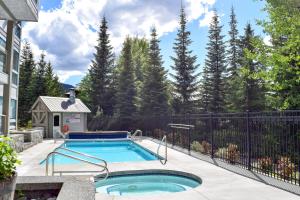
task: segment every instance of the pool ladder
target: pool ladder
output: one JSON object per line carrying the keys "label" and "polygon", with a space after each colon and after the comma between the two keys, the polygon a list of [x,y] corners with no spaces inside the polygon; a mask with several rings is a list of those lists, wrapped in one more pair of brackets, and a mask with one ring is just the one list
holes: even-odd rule
{"label": "pool ladder", "polygon": [[135,139],[139,133],[139,137],[142,137],[142,131],[138,129],[131,135],[130,133],[130,138],[133,139]]}
{"label": "pool ladder", "polygon": [[[107,167],[107,163],[105,160],[86,154],[82,153],[72,150],[62,147],[58,147],[48,154],[46,158],[46,176],[50,175],[49,174],[49,160],[51,157],[52,155],[52,162],[51,175],[53,176],[57,173],[61,174],[60,175],[60,176],[64,173],[79,173],[98,172],[105,172],[104,181],[109,175],[109,171]],[[55,155],[59,155],[64,157],[71,158],[71,159],[83,162],[101,168],[101,170],[93,171],[71,171],[69,170],[65,171],[55,170]],[[55,151],[59,149],[63,149],[62,150],[66,151],[79,155],[103,162],[104,164],[105,165],[100,164],[80,158],[66,154],[66,153],[59,152]]]}
{"label": "pool ladder", "polygon": [[[165,134],[164,136],[160,142],[158,147],[157,149],[157,153],[159,160],[161,163],[161,164],[165,165],[167,162],[167,137]],[[165,155],[164,157],[160,157],[159,155],[159,151],[161,146],[164,142],[165,150]]]}

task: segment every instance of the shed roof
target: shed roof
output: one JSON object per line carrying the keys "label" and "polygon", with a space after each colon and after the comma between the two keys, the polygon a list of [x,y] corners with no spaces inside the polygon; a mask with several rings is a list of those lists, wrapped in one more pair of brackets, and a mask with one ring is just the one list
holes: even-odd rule
{"label": "shed roof", "polygon": [[45,104],[48,109],[49,112],[59,112],[78,113],[89,113],[91,112],[89,109],[80,99],[76,98],[76,100],[73,104],[69,102],[69,98],[57,97],[44,96],[40,96],[36,101],[32,107],[31,110],[32,110],[39,101],[41,101]]}

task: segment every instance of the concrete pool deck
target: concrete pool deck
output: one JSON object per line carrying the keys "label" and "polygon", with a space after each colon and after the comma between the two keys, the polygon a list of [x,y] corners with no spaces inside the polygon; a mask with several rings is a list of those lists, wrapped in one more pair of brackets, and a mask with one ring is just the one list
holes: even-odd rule
{"label": "concrete pool deck", "polygon": [[[136,200],[140,199],[147,200],[163,199],[168,200],[300,200],[300,196],[276,188],[249,178],[242,176],[219,167],[204,161],[185,154],[173,149],[168,148],[168,161],[166,165],[162,165],[159,161],[145,161],[137,162],[115,163],[108,163],[108,169],[112,172],[134,170],[149,170],[153,169],[172,170],[187,172],[198,176],[202,179],[203,183],[198,187],[184,192],[163,194],[156,195],[123,197],[121,196],[111,196],[104,194],[96,193],[96,199],[103,200]],[[46,140],[41,143],[19,154],[19,158],[22,160],[22,164],[17,169],[19,176],[45,176],[45,165],[40,165],[39,163],[46,158],[47,154],[62,143],[62,140],[55,143],[51,140]],[[68,170],[98,170],[94,167],[83,164],[74,164],[72,165],[57,165],[57,169]],[[136,142],[154,152],[156,152],[158,144],[147,139],[136,141]],[[164,151],[162,146],[161,153]]]}

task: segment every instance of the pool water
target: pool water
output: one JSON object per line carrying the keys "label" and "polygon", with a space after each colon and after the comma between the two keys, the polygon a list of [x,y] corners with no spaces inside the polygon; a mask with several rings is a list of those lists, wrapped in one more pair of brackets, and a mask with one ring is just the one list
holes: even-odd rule
{"label": "pool water", "polygon": [[184,176],[164,174],[139,174],[135,175],[130,175],[112,176],[105,180],[99,180],[96,184],[96,191],[99,193],[104,193],[110,195],[121,196],[144,195],[151,194],[170,193],[186,191],[186,190],[197,187],[201,184],[200,182],[190,178]]}
{"label": "pool water", "polygon": [[[158,159],[157,155],[145,149],[132,141],[128,140],[122,141],[66,141],[62,146],[62,147],[75,151],[90,155],[99,158],[106,160],[108,162],[121,162],[140,161],[144,161],[157,160]],[[81,163],[79,161],[59,155],[55,155],[55,164],[68,164]],[[94,162],[100,162],[92,158],[89,158],[61,149],[56,150],[60,152],[83,159]]]}

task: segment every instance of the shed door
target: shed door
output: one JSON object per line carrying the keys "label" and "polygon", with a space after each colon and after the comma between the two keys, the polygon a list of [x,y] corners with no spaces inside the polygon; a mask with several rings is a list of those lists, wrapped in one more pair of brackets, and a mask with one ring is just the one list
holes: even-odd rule
{"label": "shed door", "polygon": [[59,113],[53,113],[53,134],[54,138],[56,135],[56,138],[59,137],[59,134],[56,132],[61,131],[61,114]]}

